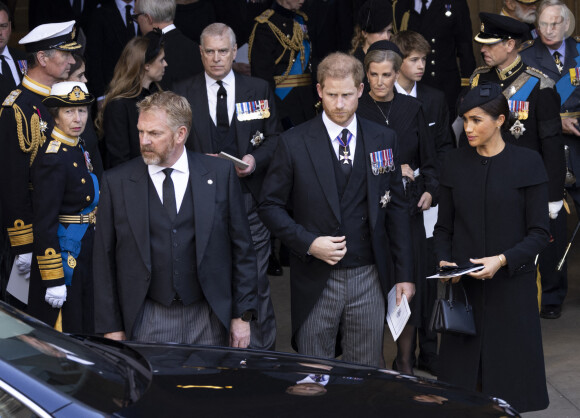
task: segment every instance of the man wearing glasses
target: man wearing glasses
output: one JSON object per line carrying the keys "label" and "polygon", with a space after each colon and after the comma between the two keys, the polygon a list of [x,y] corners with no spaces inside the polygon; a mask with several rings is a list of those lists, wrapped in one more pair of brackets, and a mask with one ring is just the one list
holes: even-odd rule
{"label": "man wearing glasses", "polygon": [[278,126],[274,97],[266,81],[236,73],[232,69],[237,50],[235,34],[231,28],[221,23],[214,23],[204,29],[200,38],[201,44],[200,49],[204,72],[174,85],[174,92],[187,98],[194,111],[192,129],[185,145],[191,150],[213,155],[225,153],[241,161],[236,163],[236,172],[240,182],[258,264],[258,320],[251,322],[251,348],[274,349],[276,329],[273,307],[270,299],[269,280],[266,273],[270,251],[270,233],[257,216],[257,204],[263,180],[276,146]]}
{"label": "man wearing glasses", "polygon": [[[529,65],[537,68],[556,82],[556,88],[560,97],[560,112],[564,143],[569,147],[568,172],[577,176],[567,176],[566,184],[568,192],[572,197],[578,211],[580,208],[580,189],[576,179],[580,177],[580,129],[578,125],[580,111],[580,78],[578,73],[580,69],[580,38],[574,38],[570,36],[574,31],[574,20],[571,12],[561,0],[545,0],[538,6],[538,29],[539,39],[527,42],[521,54],[524,61]],[[541,317],[548,319],[557,319],[561,314],[561,308],[567,292],[567,276],[565,266],[559,273],[553,269],[542,276],[542,302]],[[552,221],[560,224],[558,230],[562,236],[556,257],[561,257],[566,240],[566,227],[565,216]]]}

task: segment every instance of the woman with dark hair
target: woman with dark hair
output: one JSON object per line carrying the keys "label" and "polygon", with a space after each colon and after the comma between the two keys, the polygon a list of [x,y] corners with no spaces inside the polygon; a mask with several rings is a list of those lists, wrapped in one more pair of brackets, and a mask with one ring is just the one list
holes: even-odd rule
{"label": "woman with dark hair", "polygon": [[83,82],[61,82],[52,86],[50,95],[43,99],[43,103],[54,118],[55,126],[40,150],[31,168],[32,190],[32,199],[34,210],[34,243],[28,309],[29,314],[64,332],[90,334],[94,332],[92,262],[92,250],[96,209],[99,195],[99,186],[81,136],[86,126],[89,106],[94,100]]}
{"label": "woman with dark hair", "polygon": [[154,92],[162,90],[159,83],[163,77],[166,65],[164,57],[162,35],[159,30],[154,30],[143,36],[135,37],[129,41],[125,47],[115,68],[113,78],[109,85],[104,102],[96,121],[97,128],[105,143],[105,152],[104,159],[106,168],[113,167],[140,155],[139,141],[137,127],[138,115],[136,105],[140,100]]}
{"label": "woman with dark hair", "polygon": [[390,1],[367,0],[361,7],[358,14],[357,24],[355,25],[354,34],[351,43],[352,48],[349,52],[363,63],[365,55],[372,44],[380,40],[389,40],[393,30],[392,19],[392,6]]}
{"label": "woman with dark hair", "polygon": [[[471,263],[484,265],[483,270],[453,279],[452,283],[460,282],[473,309],[476,327],[476,336],[443,333],[440,348],[440,368],[439,379],[473,390],[477,390],[505,400],[520,412],[545,409],[548,405],[542,344],[537,298],[535,257],[548,243],[549,235],[547,175],[540,155],[536,152],[504,141],[501,132],[502,125],[508,124],[509,112],[508,104],[499,85],[486,83],[476,87],[467,94],[459,109],[470,146],[448,152],[442,168],[438,220],[434,231],[436,255],[440,266]],[[453,293],[462,294],[461,288]]]}
{"label": "woman with dark hair", "polygon": [[379,41],[371,46],[365,58],[365,69],[371,90],[361,96],[357,112],[358,116],[371,120],[395,131],[399,144],[400,168],[402,172],[411,220],[413,249],[414,263],[415,295],[410,303],[411,311],[411,318],[397,341],[398,352],[392,368],[412,375],[415,359],[412,350],[416,327],[421,327],[421,315],[430,315],[422,310],[424,294],[422,284],[425,279],[426,238],[423,217],[423,212],[436,202],[438,187],[434,141],[429,138],[426,124],[420,102],[412,97],[397,93],[394,87],[402,61],[399,50],[391,41]]}

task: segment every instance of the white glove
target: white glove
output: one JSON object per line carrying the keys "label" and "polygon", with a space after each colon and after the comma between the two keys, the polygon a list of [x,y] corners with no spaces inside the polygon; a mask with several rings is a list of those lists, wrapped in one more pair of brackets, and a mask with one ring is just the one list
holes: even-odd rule
{"label": "white glove", "polygon": [[66,285],[56,286],[47,288],[45,297],[45,301],[54,308],[61,308],[65,301],[66,301],[67,293]]}
{"label": "white glove", "polygon": [[24,254],[20,254],[16,256],[15,261],[16,266],[21,273],[29,273],[31,268],[32,254],[33,253],[28,253]]}
{"label": "white glove", "polygon": [[563,200],[559,200],[561,201],[549,202],[549,216],[552,220],[557,218],[559,212],[563,206]]}

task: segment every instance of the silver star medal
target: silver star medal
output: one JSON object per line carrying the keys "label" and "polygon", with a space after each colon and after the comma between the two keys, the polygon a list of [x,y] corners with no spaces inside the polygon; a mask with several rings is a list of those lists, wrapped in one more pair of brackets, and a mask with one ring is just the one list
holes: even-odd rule
{"label": "silver star medal", "polygon": [[48,123],[47,122],[40,119],[40,121],[39,125],[41,133],[45,133],[48,127]]}
{"label": "silver star medal", "polygon": [[387,205],[391,200],[390,190],[387,190],[384,195],[380,198],[380,203],[382,208],[386,208]]}
{"label": "silver star medal", "polygon": [[519,121],[521,120],[517,120],[510,129],[510,131],[515,138],[518,139],[526,130],[526,129],[523,124]]}
{"label": "silver star medal", "polygon": [[264,139],[264,135],[260,131],[256,131],[256,134],[252,137],[251,142],[251,143],[254,147],[258,147],[262,142]]}

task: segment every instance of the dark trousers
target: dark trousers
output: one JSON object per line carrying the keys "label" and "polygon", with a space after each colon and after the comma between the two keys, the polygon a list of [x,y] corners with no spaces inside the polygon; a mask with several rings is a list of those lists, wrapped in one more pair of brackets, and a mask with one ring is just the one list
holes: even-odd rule
{"label": "dark trousers", "polygon": [[568,287],[567,274],[567,263],[564,263],[561,271],[557,271],[557,265],[561,258],[565,250],[567,243],[567,214],[562,207],[556,219],[550,219],[550,232],[552,236],[549,244],[541,253],[539,257],[539,269],[541,278],[542,294],[541,305],[562,305],[566,296]]}

